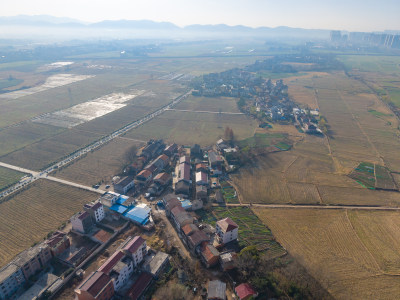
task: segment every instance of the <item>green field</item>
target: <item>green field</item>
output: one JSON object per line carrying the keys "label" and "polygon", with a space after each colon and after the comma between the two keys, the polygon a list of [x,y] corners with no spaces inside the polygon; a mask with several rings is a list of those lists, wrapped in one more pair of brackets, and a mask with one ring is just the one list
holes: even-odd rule
{"label": "green field", "polygon": [[213,210],[213,214],[219,219],[229,217],[239,225],[239,246],[244,247],[254,245],[261,251],[264,251],[271,256],[275,257],[280,256],[287,252],[276,242],[274,237],[271,232],[252,211],[249,207],[232,207],[228,208],[224,207],[215,207]]}
{"label": "green field", "polygon": [[279,133],[255,133],[253,136],[243,140],[240,140],[238,143],[239,147],[243,148],[247,147],[252,148],[263,148],[268,147],[275,146],[281,150],[286,150],[290,149],[291,146],[284,142],[283,141],[283,140],[287,140],[287,134]]}
{"label": "green field", "polygon": [[0,167],[0,191],[1,191],[14,184],[19,181],[21,177],[25,175],[25,174],[20,172],[9,169],[8,168]]}

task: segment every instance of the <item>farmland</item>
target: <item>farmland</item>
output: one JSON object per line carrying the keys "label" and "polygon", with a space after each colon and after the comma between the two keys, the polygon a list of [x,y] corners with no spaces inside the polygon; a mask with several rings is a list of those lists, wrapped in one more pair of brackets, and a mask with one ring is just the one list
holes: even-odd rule
{"label": "farmland", "polygon": [[[285,254],[286,252],[274,239],[274,237],[271,232],[248,207],[232,207],[228,208],[224,207],[213,207],[212,213],[216,220],[219,220],[223,218],[229,217],[237,223],[239,227],[239,243],[240,247],[245,247],[251,245],[255,245],[260,251],[264,251],[270,257],[278,257]],[[207,219],[203,219],[204,223],[208,221]]]}
{"label": "farmland", "polygon": [[[301,91],[299,99],[306,104],[319,109],[328,121],[329,131],[327,137],[305,136],[298,138],[290,151],[259,156],[252,166],[242,169],[232,177],[245,203],[273,203],[371,205],[399,205],[400,194],[393,192],[367,191],[364,187],[392,189],[397,189],[387,170],[396,171],[400,168],[400,162],[396,149],[400,149],[398,121],[390,111],[364,84],[352,79],[347,79],[342,73],[322,73],[317,75],[288,78],[289,94],[294,86],[294,92]],[[361,185],[346,176],[362,162],[372,166],[372,181],[368,180],[367,175]],[[375,180],[374,166],[377,166],[377,180]]]}
{"label": "farmland", "polygon": [[19,181],[22,176],[24,176],[24,173],[23,173],[5,168],[4,167],[0,167],[0,191],[13,184]]}
{"label": "farmland", "polygon": [[237,99],[233,98],[225,97],[211,98],[213,97],[199,97],[189,96],[185,101],[178,104],[174,109],[181,110],[206,111],[219,112],[231,112],[238,113],[240,112],[237,106]]}
{"label": "farmland", "polygon": [[0,252],[0,263],[4,264],[21,251],[29,247],[34,243],[40,241],[47,235],[49,231],[57,229],[58,227],[76,212],[80,210],[83,204],[96,199],[98,196],[92,193],[73,188],[57,183],[41,180],[33,184],[26,190],[6,201],[0,204],[0,213],[2,217],[0,223],[0,235],[1,245]]}
{"label": "farmland", "polygon": [[59,170],[54,175],[58,177],[76,182],[79,182],[90,186],[101,181],[111,182],[112,177],[117,174],[120,173],[127,162],[125,156],[126,151],[133,146],[137,146],[139,148],[142,143],[124,138],[117,138],[98,150],[88,154],[77,161],[73,164]]}
{"label": "farmland", "polygon": [[397,237],[400,227],[398,212],[384,211],[380,212],[370,211],[322,210],[314,209],[258,209],[254,212],[267,224],[276,238],[288,251],[292,255],[337,299],[396,299],[400,292],[400,279],[397,275],[399,270],[399,257],[400,245]]}
{"label": "farmland", "polygon": [[147,140],[151,138],[163,138],[168,141],[188,145],[196,143],[205,146],[213,144],[220,138],[224,136],[224,131],[227,126],[232,128],[236,139],[241,139],[252,136],[257,124],[255,121],[244,115],[237,115],[215,114],[175,111],[171,110],[164,113],[155,119],[138,128],[135,128],[125,135],[125,137],[142,140]]}

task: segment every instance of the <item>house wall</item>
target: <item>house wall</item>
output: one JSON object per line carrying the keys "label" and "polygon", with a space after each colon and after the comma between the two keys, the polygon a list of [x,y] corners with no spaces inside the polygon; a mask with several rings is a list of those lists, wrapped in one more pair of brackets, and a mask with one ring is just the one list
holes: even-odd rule
{"label": "house wall", "polygon": [[219,226],[217,224],[216,226],[216,231],[221,240],[221,242],[225,244],[230,242],[231,241],[236,240],[238,237],[238,228],[235,228],[234,230],[226,232],[223,232]]}
{"label": "house wall", "polygon": [[127,282],[129,278],[133,273],[134,269],[134,266],[132,261],[129,261],[129,265],[128,263],[120,272],[118,276],[114,282],[114,287],[115,291],[119,291],[122,287],[124,287]]}
{"label": "house wall", "polygon": [[0,283],[0,299],[10,299],[11,297],[19,288],[21,286],[25,283],[25,279],[22,272],[21,268],[18,268],[16,271],[11,274]]}

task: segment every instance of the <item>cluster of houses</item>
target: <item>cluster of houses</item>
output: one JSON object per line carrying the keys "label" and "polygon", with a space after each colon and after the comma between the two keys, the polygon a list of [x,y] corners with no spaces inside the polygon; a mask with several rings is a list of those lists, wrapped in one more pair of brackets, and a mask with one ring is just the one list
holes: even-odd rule
{"label": "cluster of houses", "polygon": [[113,178],[114,192],[125,195],[133,188],[137,191],[142,191],[147,189],[149,196],[157,196],[161,194],[171,181],[171,175],[162,171],[169,165],[170,161],[178,150],[178,147],[175,143],[166,147],[163,140],[150,140],[147,145],[139,149],[138,156],[132,164],[126,169],[130,175],[121,177],[117,176]]}
{"label": "cluster of houses", "polygon": [[113,254],[95,271],[85,278],[75,290],[75,295],[78,300],[95,300],[112,299],[116,294],[123,299],[130,299],[134,300],[139,299],[151,284],[153,280],[157,279],[160,274],[169,263],[169,255],[160,251],[156,252],[148,248],[144,239],[140,236],[128,237]]}
{"label": "cluster of houses", "polygon": [[295,117],[295,126],[302,129],[305,133],[312,134],[322,134],[321,130],[318,126],[318,122],[317,118],[319,117],[319,111],[318,109],[314,110],[304,110],[306,109],[293,108],[293,113]]}
{"label": "cluster of houses", "polygon": [[220,251],[216,249],[222,249],[224,245],[237,240],[238,236],[238,225],[229,218],[227,218],[217,221],[215,230],[209,226],[202,224],[198,224],[197,220],[189,212],[183,208],[181,199],[177,196],[172,194],[167,194],[163,199],[166,214],[175,228],[182,241],[193,254],[199,256],[199,257],[207,268],[215,266],[221,262],[222,268],[227,269],[230,263],[234,262],[235,255],[230,255],[230,261],[220,259]]}

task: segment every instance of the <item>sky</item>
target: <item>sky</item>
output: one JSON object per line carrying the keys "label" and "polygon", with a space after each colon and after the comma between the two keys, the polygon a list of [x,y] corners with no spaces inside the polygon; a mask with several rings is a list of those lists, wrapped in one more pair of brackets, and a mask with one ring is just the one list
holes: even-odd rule
{"label": "sky", "polygon": [[89,22],[96,22],[104,20],[115,20],[119,19],[165,21],[181,26],[193,24],[215,24],[244,25],[252,27],[271,27],[284,26],[315,29],[330,29],[358,31],[400,30],[400,0],[258,0],[106,0],[13,0],[9,1],[3,0],[8,4],[2,6],[0,12],[1,16],[30,15],[50,15],[60,17],[67,17]]}

